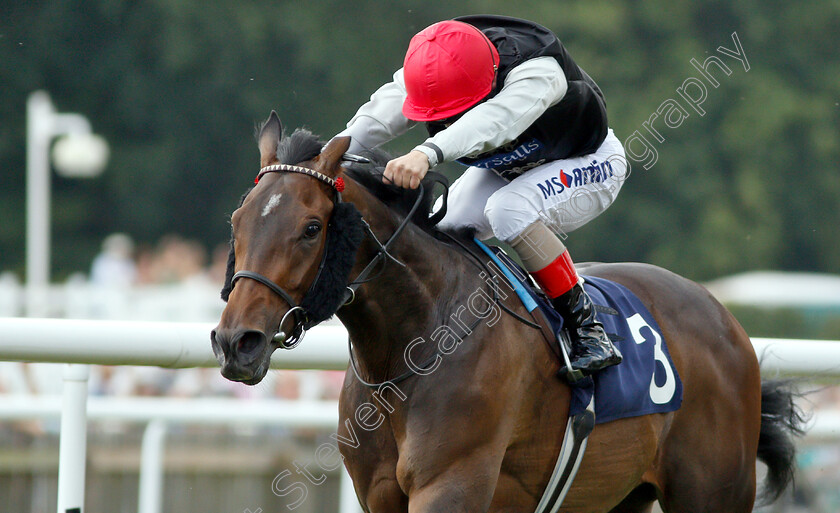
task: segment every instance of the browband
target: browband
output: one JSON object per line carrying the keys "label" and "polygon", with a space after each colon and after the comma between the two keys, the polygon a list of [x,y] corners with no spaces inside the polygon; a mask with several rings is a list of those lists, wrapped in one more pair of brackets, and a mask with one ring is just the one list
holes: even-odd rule
{"label": "browband", "polygon": [[286,164],[276,164],[261,168],[254,181],[256,185],[265,174],[275,172],[293,172],[307,175],[317,179],[329,185],[341,193],[344,189],[344,180],[340,177],[334,179],[317,171],[305,167]]}
{"label": "browband", "polygon": [[[259,172],[254,183],[257,184],[262,177],[267,173],[284,171],[305,174],[315,178],[327,184],[336,189],[340,194],[344,189],[344,183],[342,178],[338,177],[334,179],[330,177],[311,169],[300,166],[285,164],[276,164],[263,167]],[[342,156],[342,160],[357,163],[370,163],[370,160],[365,157],[347,153]]]}

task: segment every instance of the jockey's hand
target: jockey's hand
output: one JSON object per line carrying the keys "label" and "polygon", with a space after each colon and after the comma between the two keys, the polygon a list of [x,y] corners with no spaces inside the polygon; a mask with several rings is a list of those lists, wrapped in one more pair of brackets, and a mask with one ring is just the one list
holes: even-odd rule
{"label": "jockey's hand", "polygon": [[416,189],[429,169],[429,161],[427,156],[422,152],[413,150],[405,155],[389,161],[386,166],[383,177],[383,182],[387,183],[391,183],[404,188]]}

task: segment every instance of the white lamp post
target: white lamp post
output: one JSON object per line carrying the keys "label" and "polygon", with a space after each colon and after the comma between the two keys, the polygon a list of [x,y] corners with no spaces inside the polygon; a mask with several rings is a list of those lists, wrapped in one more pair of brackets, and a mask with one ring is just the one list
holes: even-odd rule
{"label": "white lamp post", "polygon": [[102,138],[91,133],[90,122],[81,114],[56,112],[48,94],[44,91],[36,91],[29,96],[27,103],[27,216],[26,239],[26,312],[29,317],[44,317],[47,313],[47,294],[50,276],[50,197],[51,183],[49,149],[53,138],[64,135],[68,137],[56,143],[54,158],[57,170],[66,176],[89,177],[98,175],[104,168],[108,158],[108,146]]}

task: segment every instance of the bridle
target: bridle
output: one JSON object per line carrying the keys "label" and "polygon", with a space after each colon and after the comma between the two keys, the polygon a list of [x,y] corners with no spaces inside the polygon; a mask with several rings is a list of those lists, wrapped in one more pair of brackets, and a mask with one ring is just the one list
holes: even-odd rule
{"label": "bridle", "polygon": [[[280,348],[292,349],[300,343],[308,329],[320,323],[324,319],[312,321],[305,307],[296,303],[289,293],[264,275],[253,271],[243,270],[235,273],[231,279],[231,288],[238,278],[252,279],[264,285],[284,300],[290,307],[279,323],[278,332],[273,338]],[[363,284],[375,279],[379,274],[372,275],[378,265],[388,259],[403,267],[406,266],[388,251],[402,233],[421,205],[424,195],[424,185],[420,183],[417,198],[411,209],[386,242],[382,244],[365,220],[358,214],[366,236],[371,238],[378,248],[376,254],[357,276],[356,279],[347,284],[342,298],[335,310],[353,302],[357,289]],[[255,184],[266,174],[276,172],[286,172],[304,174],[329,185],[335,192],[333,218],[342,202],[341,193],[344,189],[344,183],[342,177],[332,178],[307,167],[285,164],[278,164],[263,167],[256,176]],[[426,174],[433,182],[443,184],[443,206],[436,213],[429,217],[429,223],[435,225],[445,216],[448,197],[448,180],[440,174],[431,171]],[[539,330],[539,325],[527,320],[514,312],[501,301],[498,284],[494,281],[491,286],[494,302],[519,321]],[[444,236],[457,245],[482,269],[490,275],[490,270],[474,253],[454,236],[441,232]],[[316,287],[327,262],[329,234],[316,276],[303,298],[302,304]],[[370,388],[378,388],[382,383],[372,383],[365,380],[360,376],[355,359],[351,341],[348,338],[350,366],[358,380],[364,385]],[[371,162],[367,158],[345,153],[341,160],[366,164]],[[387,381],[395,384],[416,374],[413,369]],[[295,323],[288,334],[282,329],[290,315]],[[437,351],[429,360],[420,365],[425,368],[440,356]],[[481,319],[476,319],[468,334],[477,326]]]}
{"label": "bridle", "polygon": [[[252,279],[264,285],[284,300],[290,307],[279,323],[278,332],[273,339],[281,348],[292,349],[301,342],[307,330],[322,321],[312,322],[306,309],[295,301],[287,291],[267,277],[254,271],[242,270],[232,275],[231,286],[240,278]],[[339,308],[353,302],[357,288],[376,277],[371,275],[378,265],[387,258],[401,266],[406,266],[388,252],[415,214],[423,200],[424,192],[421,183],[416,201],[408,213],[388,240],[384,244],[380,242],[366,221],[362,218],[365,235],[371,238],[378,247],[376,254],[355,279],[347,285]],[[345,189],[342,177],[332,178],[312,169],[296,165],[276,164],[261,168],[255,180],[256,184],[266,174],[283,172],[304,174],[327,184],[335,190],[334,205],[342,204],[341,192]],[[327,262],[327,247],[325,246],[316,276],[303,298],[302,304],[316,287]],[[367,158],[345,153],[341,160],[360,163],[370,163]],[[287,333],[282,330],[290,316],[294,323],[292,329]],[[432,216],[431,221],[435,222],[445,214],[445,209]]]}

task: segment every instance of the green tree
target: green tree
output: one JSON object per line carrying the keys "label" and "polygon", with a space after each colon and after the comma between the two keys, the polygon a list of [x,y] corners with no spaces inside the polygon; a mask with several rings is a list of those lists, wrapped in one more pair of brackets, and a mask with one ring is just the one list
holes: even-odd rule
{"label": "green tree", "polygon": [[[25,101],[31,90],[47,89],[60,111],[83,112],[111,144],[112,160],[104,176],[90,182],[54,179],[54,272],[59,278],[73,271],[86,271],[101,239],[111,231],[126,231],[145,244],[173,231],[213,246],[228,238],[227,216],[256,171],[257,155],[252,133],[254,124],[276,108],[288,129],[305,125],[327,138],[340,130],[358,106],[399,67],[410,36],[432,22],[465,13],[485,12],[533,18],[557,32],[577,61],[599,82],[607,97],[612,127],[623,141],[638,131],[654,141],[643,125],[666,99],[682,100],[676,91],[688,77],[703,78],[690,62],[717,55],[733,70],[729,76],[713,71],[721,86],[708,88],[702,116],[683,103],[691,115],[673,130],[654,120],[664,141],[653,143],[659,159],[649,170],[637,162],[615,205],[595,221],[571,235],[569,242],[576,259],[649,261],[698,280],[757,267],[840,272],[840,182],[835,176],[840,149],[837,130],[840,113],[840,63],[835,57],[840,41],[840,5],[828,0],[799,4],[746,0],[742,2],[594,1],[465,2],[373,1],[256,1],[243,4],[188,0],[122,1],[118,0],[0,2],[0,167],[0,269],[23,272]],[[732,34],[737,32],[751,69],[718,52],[718,46],[733,48]],[[418,132],[387,147],[396,152],[406,150],[423,137]]]}

